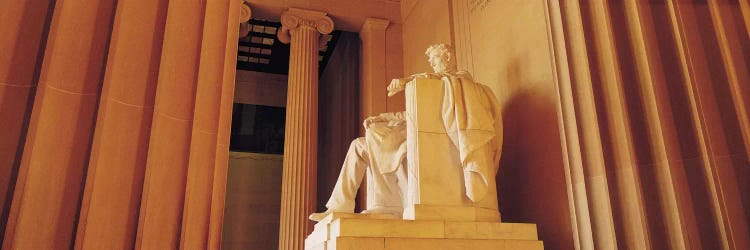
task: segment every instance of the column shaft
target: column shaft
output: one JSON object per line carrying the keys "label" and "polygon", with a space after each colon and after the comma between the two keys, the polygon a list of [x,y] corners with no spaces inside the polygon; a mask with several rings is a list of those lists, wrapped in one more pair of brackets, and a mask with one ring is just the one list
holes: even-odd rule
{"label": "column shaft", "polygon": [[37,78],[41,66],[44,45],[51,15],[52,0],[42,1],[25,0],[21,1],[0,1],[0,35],[0,51],[4,52],[0,57],[0,139],[0,172],[0,236],[4,235],[5,227],[10,209],[14,184],[20,162],[34,96],[36,90]]}
{"label": "column shaft", "polygon": [[317,191],[318,91],[318,51],[320,43],[320,33],[327,34],[333,30],[333,23],[325,13],[292,8],[282,15],[282,27],[278,35],[280,41],[290,44],[290,62],[289,67],[285,133],[280,222],[279,249],[304,249],[304,237],[312,230],[312,224],[307,218],[310,213],[314,212],[317,195]]}
{"label": "column shaft", "polygon": [[[738,153],[739,147],[735,144],[734,155],[724,162],[734,161],[746,163],[744,164],[733,163],[735,171],[726,173],[725,178],[737,178],[737,190],[725,190],[724,199],[729,202],[733,200],[740,204],[731,204],[726,207],[734,207],[727,214],[731,220],[745,219],[746,223],[740,222],[732,223],[732,236],[737,248],[750,248],[750,234],[748,230],[750,219],[750,189],[744,181],[750,171],[747,167],[750,155],[750,83],[750,59],[743,51],[750,46],[750,41],[747,36],[746,29],[733,18],[735,13],[739,14],[741,7],[739,3],[726,0],[709,0],[709,7],[715,28],[717,38],[727,77],[729,91],[733,101],[738,127],[742,135],[745,154]],[[730,131],[734,129],[726,129]]]}
{"label": "column shaft", "polygon": [[750,36],[750,1],[746,0],[741,0],[737,1],[739,2],[741,12],[742,20],[744,21],[744,25],[747,32]]}
{"label": "column shaft", "polygon": [[179,247],[181,223],[190,150],[196,87],[201,46],[205,1],[169,1],[155,103],[154,112],[139,218],[138,230],[136,238],[136,249],[175,249]]}
{"label": "column shaft", "polygon": [[736,23],[733,15],[739,5],[726,0],[710,0],[708,3],[712,19],[715,25],[715,31],[726,71],[728,84],[730,88],[736,114],[743,140],[747,156],[750,156],[750,113],[750,83],[750,73],[748,69],[749,64],[748,59],[743,56],[743,48],[748,45],[747,39],[742,39],[745,29],[742,28],[743,25]]}
{"label": "column shaft", "polygon": [[587,49],[585,45],[585,38],[579,2],[575,1],[567,1],[562,5],[565,19],[566,37],[569,42],[569,51],[571,66],[571,70],[577,115],[580,122],[583,161],[586,172],[586,183],[589,196],[589,206],[591,210],[594,241],[596,249],[615,249],[617,246],[608,185],[598,120],[596,109]]}
{"label": "column shaft", "polygon": [[317,119],[318,103],[318,58],[319,32],[312,27],[302,26],[291,31],[290,66],[289,73],[286,117],[282,188],[280,237],[279,249],[302,249],[305,237],[310,232],[311,224],[307,217],[315,209],[317,181],[317,139],[318,123]]}
{"label": "column shaft", "polygon": [[596,62],[598,64],[599,76],[595,81],[603,90],[607,122],[610,140],[612,146],[613,164],[615,169],[617,205],[620,215],[616,221],[620,222],[618,229],[622,229],[621,235],[625,235],[620,240],[618,245],[625,248],[644,249],[650,245],[650,240],[648,234],[647,221],[643,204],[639,178],[629,118],[625,100],[624,85],[621,71],[620,62],[615,44],[615,39],[611,19],[610,7],[605,1],[591,1],[589,5],[589,11],[593,25],[593,35],[595,44]]}
{"label": "column shaft", "polygon": [[213,177],[216,160],[217,146],[217,135],[223,82],[226,44],[227,40],[227,21],[230,1],[209,1],[206,5],[200,61],[191,140],[184,208],[182,220],[181,243],[181,249],[207,249]]}
{"label": "column shaft", "polygon": [[85,173],[90,147],[110,31],[114,1],[85,2],[81,1],[57,1],[45,52],[45,62],[40,74],[38,91],[36,96],[8,223],[3,249],[51,249],[72,244]]}
{"label": "column shaft", "polygon": [[164,24],[166,19],[167,1],[138,0],[134,1],[119,1],[113,27],[110,49],[94,137],[76,239],[76,249],[132,249],[137,229],[138,217],[138,206],[140,202],[153,109],[156,85],[158,76]]}
{"label": "column shaft", "polygon": [[239,32],[240,9],[247,6],[241,6],[242,1],[230,1],[227,26],[224,62],[221,93],[220,107],[218,119],[217,143],[214,167],[211,200],[208,239],[208,249],[220,249],[222,236],[224,215],[226,190],[231,122],[235,88],[237,44]]}
{"label": "column shaft", "polygon": [[[713,222],[719,229],[708,229],[706,223],[695,223],[695,237],[702,237],[701,245],[705,248],[746,249],[750,247],[748,239],[748,227],[744,209],[742,206],[733,163],[730,158],[736,148],[730,148],[729,141],[735,139],[727,136],[739,136],[724,132],[726,128],[740,132],[738,127],[731,128],[732,124],[740,124],[725,113],[734,112],[733,107],[718,100],[731,98],[731,94],[724,92],[722,86],[731,82],[726,76],[725,65],[712,52],[720,50],[715,38],[701,34],[709,20],[703,19],[706,13],[694,4],[680,1],[668,1],[668,8],[682,75],[684,87],[687,94],[694,134],[697,140],[701,162],[693,166],[702,165],[702,176],[706,182],[706,190],[691,190],[691,192],[707,192],[711,208],[696,212],[695,217],[704,218],[710,214],[714,216]],[[709,9],[714,9],[717,3],[709,2]],[[716,234],[718,239],[705,235]],[[701,201],[696,199],[694,204],[698,205]],[[744,149],[740,153],[747,153]]]}
{"label": "column shaft", "polygon": [[[655,163],[653,173],[657,186],[660,211],[654,210],[648,215],[653,216],[660,213],[664,220],[663,224],[655,220],[650,221],[652,245],[656,248],[671,246],[678,249],[690,246],[688,226],[695,219],[688,216],[690,207],[688,194],[681,190],[686,190],[686,183],[679,178],[682,174],[684,167],[677,137],[675,120],[672,116],[673,110],[669,95],[668,86],[655,28],[656,24],[652,18],[652,13],[650,5],[636,0],[628,0],[624,3],[630,42],[634,56],[634,63],[639,80],[641,100],[648,125],[647,131],[650,154]],[[663,234],[667,238],[662,240],[659,234]]]}
{"label": "column shaft", "polygon": [[565,162],[566,180],[571,188],[568,193],[572,198],[569,203],[569,207],[573,213],[571,221],[575,221],[572,230],[575,236],[574,243],[576,249],[594,249],[594,243],[590,211],[588,207],[588,197],[586,189],[585,175],[583,167],[583,159],[576,116],[573,91],[563,25],[563,16],[560,3],[563,0],[553,0],[549,2],[548,10],[551,27],[551,36],[554,42],[553,53],[555,58],[556,80],[559,102],[559,120],[561,120],[562,142],[567,153],[567,158]]}

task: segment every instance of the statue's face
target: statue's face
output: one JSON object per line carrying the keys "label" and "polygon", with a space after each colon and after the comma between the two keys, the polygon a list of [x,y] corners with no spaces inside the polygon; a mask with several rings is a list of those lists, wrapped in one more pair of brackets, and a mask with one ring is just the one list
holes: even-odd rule
{"label": "statue's face", "polygon": [[435,73],[443,73],[447,72],[448,68],[447,67],[448,61],[445,54],[437,51],[433,51],[429,53],[429,58],[428,60]]}

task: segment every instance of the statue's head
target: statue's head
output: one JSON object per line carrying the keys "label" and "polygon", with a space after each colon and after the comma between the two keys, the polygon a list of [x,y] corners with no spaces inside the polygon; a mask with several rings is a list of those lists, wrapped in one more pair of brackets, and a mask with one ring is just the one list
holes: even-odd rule
{"label": "statue's head", "polygon": [[439,44],[434,44],[427,48],[425,54],[428,58],[428,60],[435,73],[444,73],[453,72],[457,71],[455,60],[453,60],[453,50],[450,45],[441,43]]}

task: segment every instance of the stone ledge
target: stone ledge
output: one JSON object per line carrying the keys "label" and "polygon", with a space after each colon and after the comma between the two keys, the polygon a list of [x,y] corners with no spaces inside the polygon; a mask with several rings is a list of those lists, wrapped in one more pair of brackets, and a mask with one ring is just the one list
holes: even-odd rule
{"label": "stone ledge", "polygon": [[543,249],[542,241],[538,241],[536,225],[523,223],[514,223],[463,221],[426,220],[402,220],[395,216],[366,214],[340,213],[333,213],[317,224],[313,233],[309,235],[305,241],[305,249],[333,250],[338,249],[479,249]]}
{"label": "stone ledge", "polygon": [[340,237],[327,242],[325,250],[382,250],[386,249],[393,250],[407,249],[414,250],[420,249],[443,250],[489,249],[498,250],[544,250],[543,242],[539,241],[515,240],[496,240],[460,239],[430,239],[408,238],[376,238],[354,237]]}
{"label": "stone ledge", "polygon": [[335,212],[330,214],[322,220],[314,225],[314,230],[305,240],[305,246],[315,246],[321,244],[327,240],[331,238],[330,231],[331,233],[330,226],[331,222],[343,218],[375,219],[385,220],[386,219],[396,220],[400,220],[400,217],[394,215],[384,214],[371,214],[349,213],[343,213]]}
{"label": "stone ledge", "polygon": [[393,220],[364,219],[348,218],[341,218],[332,222],[329,227],[330,235],[330,239],[341,236],[345,237],[349,236],[358,237],[396,237],[419,238],[445,238],[444,221],[425,221]]}

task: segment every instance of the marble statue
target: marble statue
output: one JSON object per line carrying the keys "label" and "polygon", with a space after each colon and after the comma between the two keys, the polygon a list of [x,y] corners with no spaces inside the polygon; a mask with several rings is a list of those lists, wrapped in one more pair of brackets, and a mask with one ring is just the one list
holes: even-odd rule
{"label": "marble statue", "polygon": [[[494,95],[487,86],[474,82],[470,74],[464,71],[457,71],[451,48],[445,44],[437,44],[429,47],[425,53],[434,72],[415,74],[405,78],[393,79],[387,88],[389,97],[401,91],[413,80],[420,78],[436,79],[443,81],[442,119],[444,128],[458,152],[462,169],[465,194],[471,202],[477,202],[486,196],[490,188],[494,188],[494,178],[499,164],[502,136],[502,125],[499,108]],[[407,134],[405,112],[383,114],[367,118],[363,124],[366,129],[366,135],[353,141],[347,153],[337,182],[326,206],[327,210],[321,213],[314,213],[309,216],[310,220],[319,221],[332,212],[353,212],[355,196],[364,176],[369,172],[367,186],[368,196],[377,197],[373,200],[368,198],[368,209],[362,213],[372,213],[401,215],[409,195],[407,165]]]}

